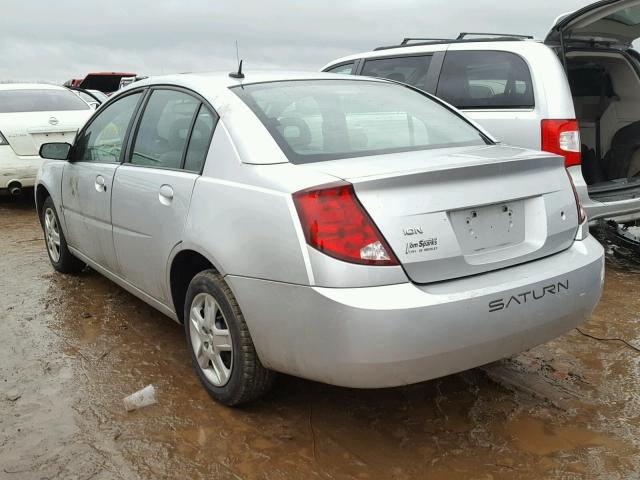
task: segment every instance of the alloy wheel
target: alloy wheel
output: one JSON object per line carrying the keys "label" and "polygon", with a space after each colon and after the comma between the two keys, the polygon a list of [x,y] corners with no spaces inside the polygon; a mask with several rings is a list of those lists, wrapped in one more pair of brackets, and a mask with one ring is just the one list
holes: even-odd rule
{"label": "alloy wheel", "polygon": [[55,213],[52,208],[46,208],[44,216],[45,238],[48,251],[54,263],[60,262],[60,232],[58,222]]}
{"label": "alloy wheel", "polygon": [[213,296],[207,293],[199,293],[194,298],[191,305],[189,319],[189,328],[192,347],[198,363],[207,380],[217,387],[223,387],[229,380],[233,366],[233,346],[232,337],[224,314],[218,303]]}

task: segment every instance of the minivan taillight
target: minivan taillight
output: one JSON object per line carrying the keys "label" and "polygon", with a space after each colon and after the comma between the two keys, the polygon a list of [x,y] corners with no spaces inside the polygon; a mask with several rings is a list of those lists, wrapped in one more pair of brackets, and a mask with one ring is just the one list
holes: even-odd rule
{"label": "minivan taillight", "polygon": [[347,262],[369,265],[398,265],[398,261],[382,235],[357,198],[351,184],[345,182],[341,182],[301,191],[293,194],[293,198],[307,243],[312,247],[332,257]]}
{"label": "minivan taillight", "polygon": [[581,225],[586,219],[586,214],[582,205],[576,188],[570,173],[566,170],[573,192],[577,208],[578,218],[578,224]]}
{"label": "minivan taillight", "polygon": [[542,140],[542,150],[560,155],[565,158],[565,167],[568,167],[581,164],[581,148],[579,128],[577,120],[547,120],[542,120],[541,126]]}

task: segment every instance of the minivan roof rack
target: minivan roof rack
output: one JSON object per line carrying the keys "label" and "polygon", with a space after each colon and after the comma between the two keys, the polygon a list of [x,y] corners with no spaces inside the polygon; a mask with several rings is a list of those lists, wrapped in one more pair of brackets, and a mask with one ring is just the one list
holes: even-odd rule
{"label": "minivan roof rack", "polygon": [[405,46],[409,44],[411,42],[417,41],[422,42],[448,42],[453,40],[454,39],[436,38],[426,38],[414,37],[410,37],[408,38],[404,38],[400,45],[401,46]]}
{"label": "minivan roof rack", "polygon": [[513,34],[494,33],[474,32],[461,32],[456,40],[461,40],[465,39],[465,37],[469,36],[492,37],[512,38],[523,39],[533,39],[534,37],[529,35]]}
{"label": "minivan roof rack", "polygon": [[[463,32],[455,39],[426,38],[412,37],[404,38],[400,44],[396,45],[378,47],[373,49],[374,51],[415,46],[432,45],[454,43],[487,42],[508,41],[518,41],[535,39],[533,36],[514,34],[486,33]],[[484,38],[465,38],[468,36],[480,36]]]}

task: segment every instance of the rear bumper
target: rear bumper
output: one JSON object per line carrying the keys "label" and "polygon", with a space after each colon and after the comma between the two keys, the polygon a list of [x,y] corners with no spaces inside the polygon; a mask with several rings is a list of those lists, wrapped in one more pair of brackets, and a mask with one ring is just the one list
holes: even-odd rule
{"label": "rear bumper", "polygon": [[604,276],[603,249],[595,239],[588,237],[561,253],[529,263],[477,276],[423,286],[406,283],[386,286],[358,288],[324,288],[303,286],[232,276],[226,277],[241,306],[261,361],[270,369],[331,384],[360,388],[390,387],[419,382],[471,368],[514,354],[550,340],[581,324],[589,317],[600,298]]}
{"label": "rear bumper", "polygon": [[34,185],[38,170],[43,162],[43,159],[39,156],[17,156],[9,145],[2,145],[0,148],[0,189],[6,189],[11,182],[17,181],[24,187],[30,187]]}
{"label": "rear bumper", "polygon": [[589,196],[588,188],[582,175],[580,166],[575,166],[568,169],[572,177],[582,204],[587,216],[588,220],[591,221],[603,218],[609,218],[623,216],[629,221],[631,220],[640,219],[640,198],[636,198],[604,202],[593,199]]}

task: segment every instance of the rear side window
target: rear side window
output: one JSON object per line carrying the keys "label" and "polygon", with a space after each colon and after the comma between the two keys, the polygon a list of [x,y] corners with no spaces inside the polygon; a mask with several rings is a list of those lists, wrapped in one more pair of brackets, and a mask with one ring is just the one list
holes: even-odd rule
{"label": "rear side window", "polygon": [[200,173],[204,165],[209,146],[217,120],[217,116],[212,113],[206,106],[202,105],[195,121],[189,144],[185,161],[184,169],[188,171]]}
{"label": "rear side window", "polygon": [[392,83],[364,79],[360,80],[335,80],[289,81],[245,85],[241,88],[231,89],[249,106],[262,122],[292,163],[299,164],[354,157],[458,146],[482,145],[488,142],[478,130],[462,118],[432,99],[410,88]]}
{"label": "rear side window", "polygon": [[138,165],[177,169],[181,168],[183,154],[188,140],[190,128],[195,114],[200,105],[199,101],[190,95],[172,90],[154,90],[150,97],[139,125],[131,160],[132,164]]}
{"label": "rear side window", "polygon": [[329,69],[325,71],[329,73],[342,74],[353,74],[354,66],[355,66],[354,62],[350,62],[352,63],[343,64]]}
{"label": "rear side window", "polygon": [[67,111],[86,110],[90,109],[89,105],[69,90],[47,89],[21,89],[19,90],[10,90],[0,91],[0,113],[34,112]]}
{"label": "rear side window", "polygon": [[428,69],[431,61],[432,55],[425,56],[414,56],[376,59],[366,61],[362,70],[361,75],[384,78],[409,84],[426,91],[426,81]]}
{"label": "rear side window", "polygon": [[477,109],[534,108],[534,97],[531,76],[528,66],[520,56],[509,52],[487,51],[451,51],[446,54],[441,72],[436,95],[446,101],[459,108],[466,109]]}

